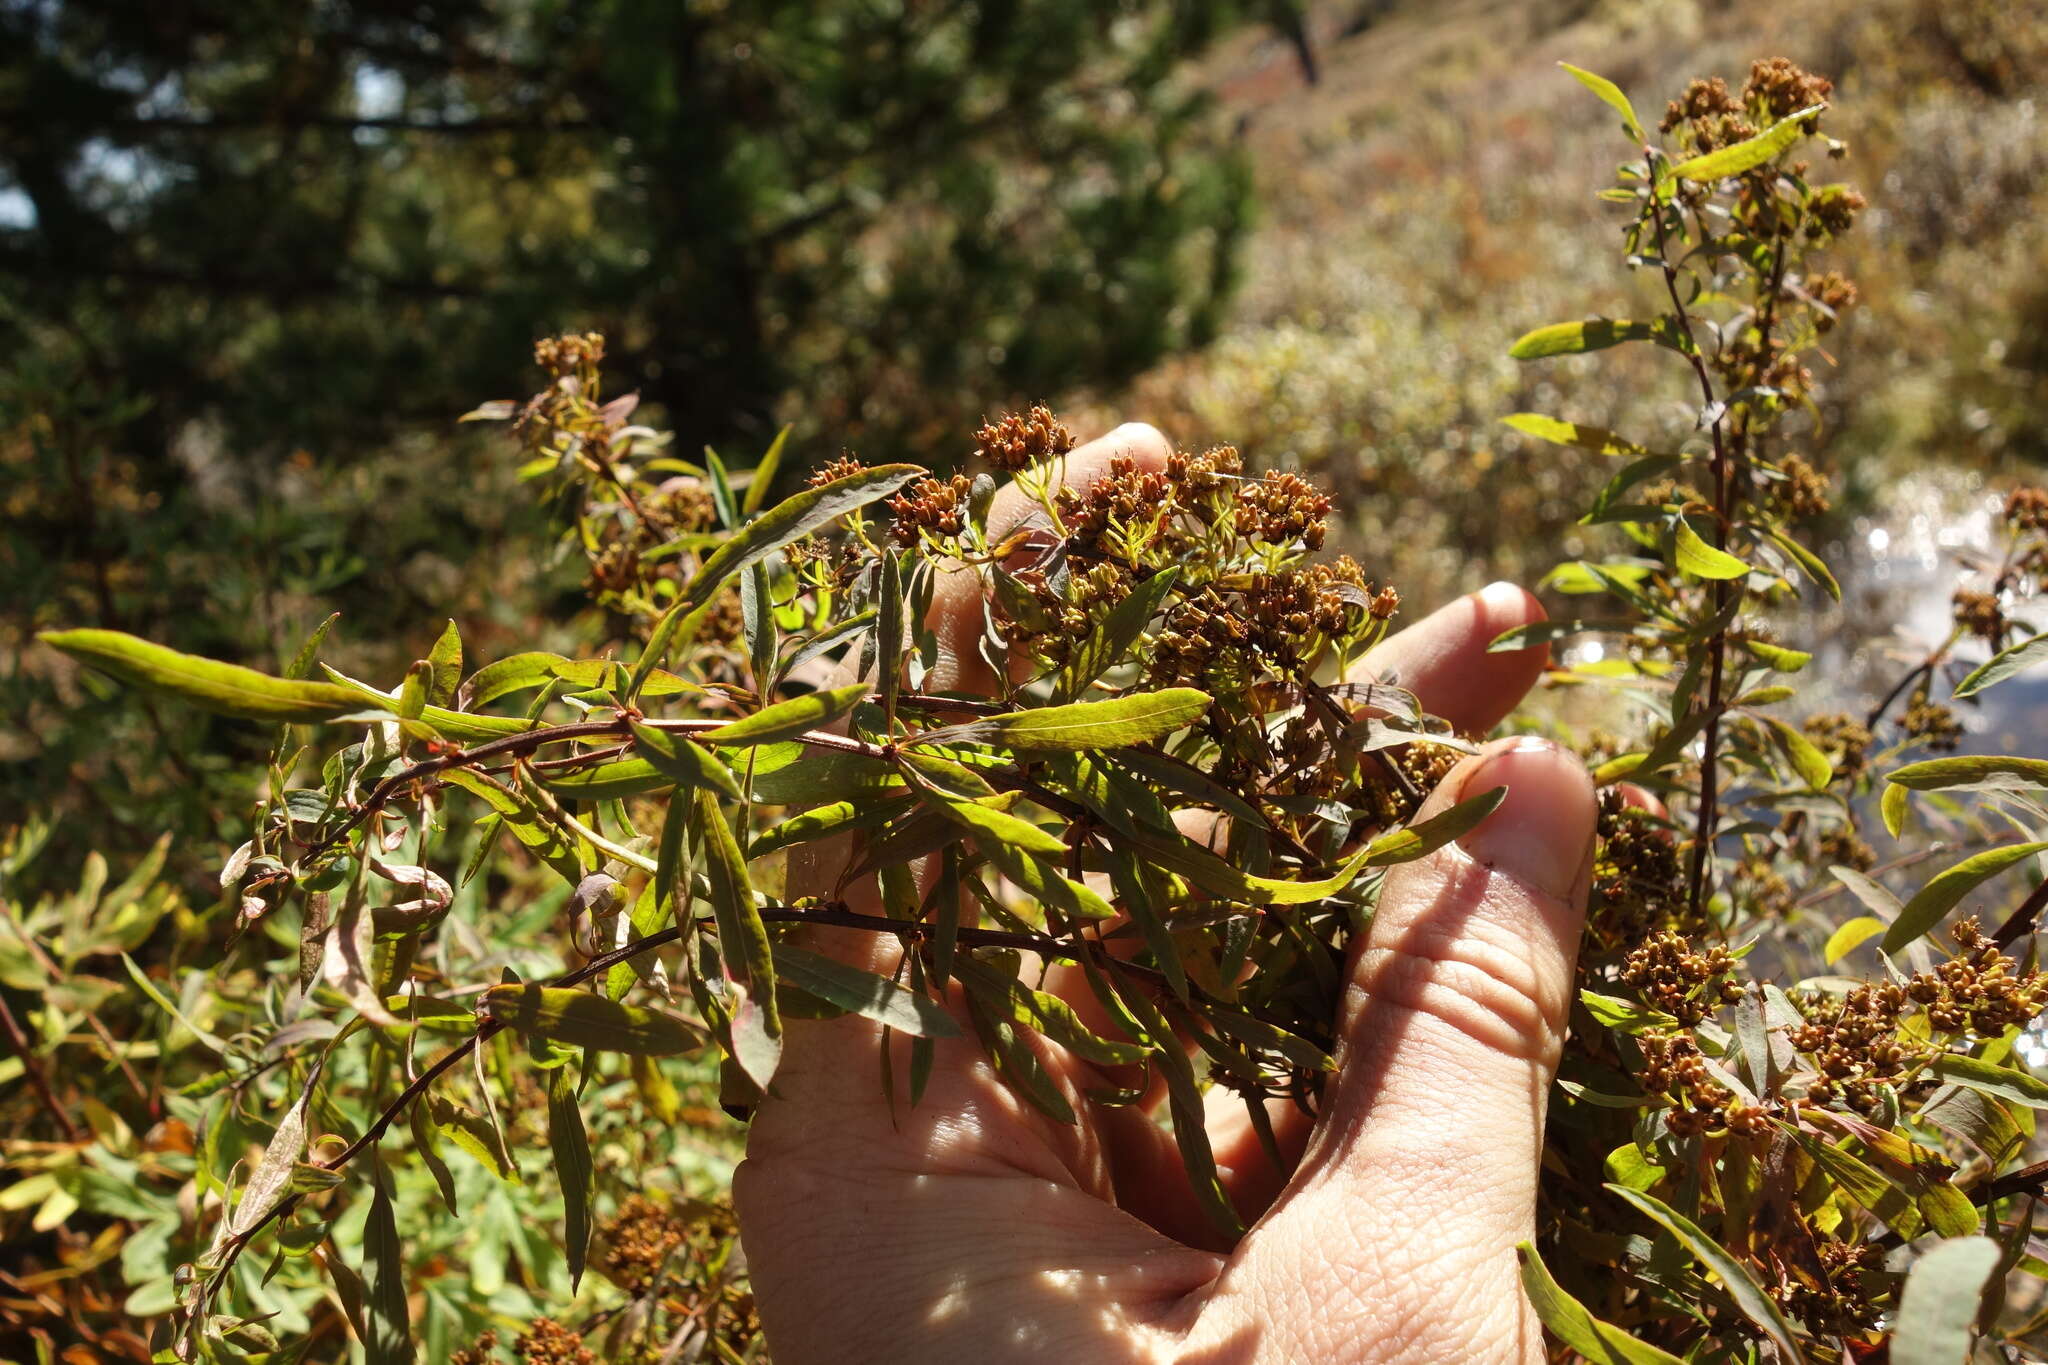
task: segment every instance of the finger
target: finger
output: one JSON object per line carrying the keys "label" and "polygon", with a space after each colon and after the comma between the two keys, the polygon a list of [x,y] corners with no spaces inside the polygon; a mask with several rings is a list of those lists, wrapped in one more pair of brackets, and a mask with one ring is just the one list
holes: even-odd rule
{"label": "finger", "polygon": [[1536,597],[1516,584],[1497,582],[1448,604],[1374,648],[1352,671],[1354,681],[1376,681],[1413,691],[1426,711],[1446,719],[1461,731],[1483,732],[1501,721],[1533,686],[1548,663],[1548,645],[1540,644],[1517,650],[1490,653],[1489,644],[1503,632],[1547,619]]}
{"label": "finger", "polygon": [[[1446,718],[1460,731],[1481,732],[1491,728],[1518,705],[1548,665],[1548,648],[1540,644],[1522,650],[1489,652],[1489,644],[1503,632],[1547,619],[1537,597],[1513,584],[1498,581],[1434,611],[1369,652],[1352,670],[1353,680],[1386,682],[1412,691],[1424,712]],[[1277,1166],[1236,1096],[1227,1096],[1216,1108],[1210,1136],[1221,1176],[1238,1208],[1250,1218],[1262,1211],[1284,1186],[1309,1139],[1314,1118],[1289,1100],[1268,1105],[1267,1121],[1283,1161]]]}
{"label": "finger", "polygon": [[[1247,1247],[1249,1293],[1268,1283],[1276,1296],[1304,1283],[1354,1286],[1361,1295],[1394,1281],[1423,1296],[1441,1290],[1445,1303],[1408,1305],[1435,1339],[1415,1345],[1413,1359],[1491,1358],[1501,1341],[1527,1340],[1512,1246],[1532,1233],[1545,1098],[1561,1047],[1591,864],[1596,811],[1593,786],[1577,759],[1543,740],[1501,740],[1453,770],[1425,804],[1424,815],[1496,786],[1508,788],[1501,807],[1457,843],[1390,873],[1369,933],[1351,965],[1328,1108],[1294,1180]],[[1329,1228],[1373,1227],[1372,1237],[1330,1237]]]}
{"label": "finger", "polygon": [[[937,578],[928,622],[937,637],[938,659],[927,685],[933,690],[993,695],[997,688],[997,678],[978,648],[983,633],[984,585],[981,573],[966,565],[954,565]],[[1173,446],[1161,432],[1145,423],[1127,423],[1063,456],[1062,485],[1084,488],[1109,471],[1112,461],[1121,458],[1133,460],[1142,471],[1164,468]],[[1005,485],[992,501],[986,527],[989,544],[997,544],[1041,514],[1036,502],[1013,482]]]}

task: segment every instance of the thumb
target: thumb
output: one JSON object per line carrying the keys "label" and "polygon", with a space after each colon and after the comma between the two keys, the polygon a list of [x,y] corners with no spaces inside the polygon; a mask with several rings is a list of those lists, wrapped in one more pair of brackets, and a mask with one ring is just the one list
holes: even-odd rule
{"label": "thumb", "polygon": [[[1355,1311],[1381,1324],[1389,1310],[1439,1340],[1409,1342],[1411,1359],[1502,1358],[1505,1344],[1540,1340],[1522,1308],[1513,1246],[1532,1234],[1546,1092],[1560,1053],[1590,875],[1596,814],[1593,784],[1577,759],[1544,740],[1500,740],[1452,770],[1424,805],[1423,816],[1501,785],[1508,789],[1501,806],[1454,844],[1390,872],[1365,941],[1353,956],[1340,1026],[1337,1074],[1327,1093],[1325,1111],[1290,1189],[1246,1246],[1253,1259],[1289,1262],[1287,1278],[1306,1276],[1347,1289]],[[1333,1301],[1329,1312],[1341,1323],[1347,1308]]]}

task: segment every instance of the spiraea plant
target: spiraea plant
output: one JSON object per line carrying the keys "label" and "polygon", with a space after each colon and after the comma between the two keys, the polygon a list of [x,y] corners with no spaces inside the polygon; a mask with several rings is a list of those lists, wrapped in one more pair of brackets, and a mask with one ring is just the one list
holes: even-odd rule
{"label": "spiraea plant", "polygon": [[[2039,859],[2048,849],[2048,761],[2026,756],[1913,757],[1955,750],[1962,726],[1951,708],[2048,655],[2048,640],[2022,625],[2042,564],[2041,490],[2016,489],[2005,510],[2009,549],[1983,586],[1958,593],[1955,630],[1866,712],[1811,711],[1804,674],[1819,643],[1798,633],[1811,595],[1841,591],[1807,534],[1829,511],[1830,481],[1811,453],[1821,434],[1815,370],[1857,290],[1826,258],[1866,204],[1856,188],[1824,179],[1849,149],[1828,134],[1830,82],[1781,59],[1756,62],[1738,91],[1719,79],[1693,81],[1650,133],[1612,82],[1567,68],[1616,112],[1635,150],[1603,197],[1625,208],[1624,256],[1650,304],[1642,317],[1565,322],[1528,333],[1511,353],[1528,361],[1642,341],[1667,349],[1696,385],[1690,429],[1657,443],[1529,412],[1506,419],[1522,432],[1617,464],[1584,522],[1614,528],[1620,554],[1558,565],[1547,582],[1574,601],[1610,604],[1517,635],[1615,640],[1621,649],[1565,653],[1556,680],[1610,693],[1620,733],[1590,747],[1605,797],[1578,1003],[1550,1123],[1541,1245],[1523,1248],[1526,1286],[1565,1350],[1598,1360],[2012,1360],[2038,1347],[2041,1263],[2027,1248],[2046,1165],[2028,1165],[2034,1111],[2048,1100],[2016,1046],[2048,1000],[2033,940],[2048,894]],[[2026,872],[2030,886],[1991,931],[1957,908],[2006,891],[2008,869]],[[1975,633],[1999,653],[1966,677],[1947,664],[1957,641]]]}
{"label": "spiraea plant", "polygon": [[[587,657],[524,650],[473,667],[454,624],[389,688],[322,666],[325,626],[280,676],[182,655],[112,631],[59,631],[48,642],[129,683],[280,728],[263,801],[221,875],[245,956],[282,969],[239,981],[239,1028],[225,1037],[166,996],[162,1006],[221,1059],[189,1096],[210,1223],[174,1286],[180,1359],[246,1352],[279,1333],[256,1309],[260,1265],[325,1282],[372,1360],[397,1359],[418,1321],[395,1187],[458,1193],[513,1176],[516,1138],[542,1131],[562,1197],[559,1231],[520,1243],[524,1259],[610,1284],[464,1348],[478,1362],[506,1340],[524,1360],[758,1358],[761,1344],[724,1213],[639,1188],[634,1131],[675,1125],[693,1085],[739,1116],[775,1081],[785,1018],[862,1014],[909,1038],[909,1068],[875,1076],[900,1105],[920,1104],[936,1038],[970,1031],[1023,1101],[1072,1122],[1030,1035],[1135,1079],[1095,1101],[1138,1104],[1156,1079],[1199,1200],[1226,1237],[1239,1229],[1202,1131],[1205,1091],[1235,1092],[1271,1147],[1270,1101],[1319,1104],[1347,944],[1371,915],[1382,870],[1453,840],[1499,804],[1497,789],[1417,821],[1422,795],[1479,737],[1454,733],[1397,686],[1345,680],[1400,608],[1382,567],[1323,553],[1335,508],[1295,475],[1251,472],[1229,445],[1118,465],[1082,489],[1061,478],[1074,437],[1043,407],[997,417],[961,443],[966,473],[834,458],[775,501],[783,439],[749,472],[686,459],[603,388],[601,337],[543,342],[541,392],[470,414],[504,422],[588,571]],[[1524,1281],[1562,1360],[1949,1360],[2033,1338],[2032,1201],[2048,1171],[2028,1164],[2033,1111],[2048,1099],[2016,1048],[2048,997],[2031,948],[2048,881],[1984,929],[1964,902],[2009,890],[2048,850],[2048,760],[1950,755],[1959,722],[1948,709],[2048,655],[2024,620],[2048,545],[2048,494],[2013,494],[2010,554],[1957,608],[1958,629],[1866,714],[1805,710],[1801,601],[1837,587],[1810,541],[1829,499],[1813,444],[1817,362],[1856,290],[1824,261],[1863,200],[1814,174],[1847,150],[1821,132],[1828,82],[1781,61],[1758,63],[1742,89],[1696,82],[1652,136],[1610,82],[1574,72],[1618,113],[1635,150],[1611,190],[1649,311],[1539,328],[1513,348],[1527,361],[1644,341],[1668,350],[1698,388],[1692,429],[1654,444],[1537,413],[1508,418],[1519,431],[1617,465],[1586,521],[1614,528],[1619,554],[1560,565],[1547,585],[1570,601],[1611,603],[1502,637],[1502,649],[1602,635],[1604,656],[1560,652],[1557,690],[1607,701],[1582,745],[1604,790],[1578,1007],[1550,1118],[1539,1242],[1524,1248]],[[940,639],[932,610],[944,574],[972,576],[986,603],[968,637]],[[1049,963],[1079,968],[1114,1026],[1097,1031],[1041,984]],[[874,936],[879,975],[805,946],[816,926]],[[824,889],[788,878],[791,857],[831,843],[844,874]],[[1960,682],[1948,660],[1966,632],[2000,651]],[[965,659],[988,685],[948,689]],[[451,1331],[430,1289],[425,1329]],[[847,902],[872,883],[880,914]]]}

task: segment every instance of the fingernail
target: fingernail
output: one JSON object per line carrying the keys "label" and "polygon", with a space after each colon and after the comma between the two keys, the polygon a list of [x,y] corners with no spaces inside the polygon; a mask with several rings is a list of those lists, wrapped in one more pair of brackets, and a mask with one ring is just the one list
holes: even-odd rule
{"label": "fingernail", "polygon": [[1595,829],[1596,807],[1592,782],[1580,762],[1549,741],[1524,737],[1498,742],[1466,776],[1459,793],[1461,801],[1503,785],[1508,791],[1500,806],[1458,842],[1468,855],[1560,900],[1571,898],[1589,861]]}

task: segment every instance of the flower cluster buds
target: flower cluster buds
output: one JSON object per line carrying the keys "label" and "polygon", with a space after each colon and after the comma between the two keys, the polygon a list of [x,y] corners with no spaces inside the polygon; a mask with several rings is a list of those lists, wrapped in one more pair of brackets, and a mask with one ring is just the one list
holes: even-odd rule
{"label": "flower cluster buds", "polygon": [[993,423],[985,423],[975,432],[975,453],[995,469],[1011,472],[1026,468],[1044,459],[1065,454],[1074,448],[1075,440],[1067,427],[1056,420],[1052,412],[1042,405],[1034,405],[1027,414],[1006,413]]}

